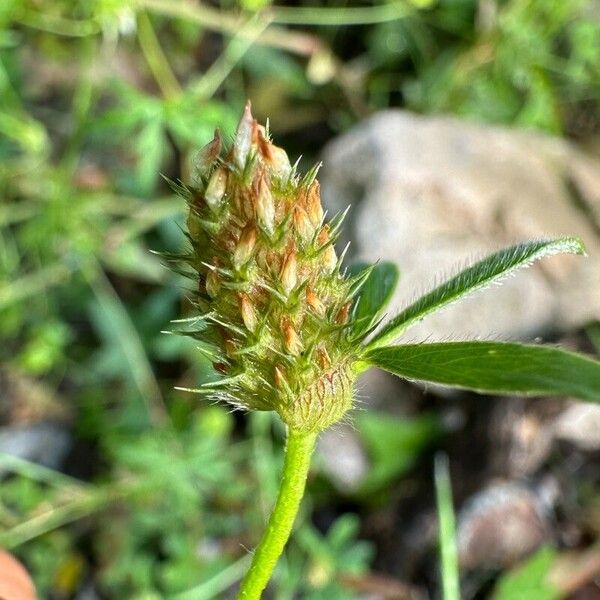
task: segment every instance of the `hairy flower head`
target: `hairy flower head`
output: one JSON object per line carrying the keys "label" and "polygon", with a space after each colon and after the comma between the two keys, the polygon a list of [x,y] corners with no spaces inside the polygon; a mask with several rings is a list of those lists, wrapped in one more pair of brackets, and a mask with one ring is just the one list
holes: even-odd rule
{"label": "hairy flower head", "polygon": [[253,118],[248,104],[241,119],[231,148],[225,151],[219,133],[197,156],[194,186],[176,185],[176,190],[187,198],[189,209],[187,224],[190,247],[188,252],[174,258],[196,282],[193,301],[200,314],[192,334],[200,343],[200,349],[210,356],[220,378],[201,387],[201,391],[241,408],[252,410],[275,410],[290,428],[300,431],[322,430],[339,420],[352,405],[354,347],[349,328],[349,320],[352,298],[360,286],[360,279],[344,277],[334,246],[342,217],[325,224],[315,167],[301,179],[283,150],[272,143],[266,130]]}

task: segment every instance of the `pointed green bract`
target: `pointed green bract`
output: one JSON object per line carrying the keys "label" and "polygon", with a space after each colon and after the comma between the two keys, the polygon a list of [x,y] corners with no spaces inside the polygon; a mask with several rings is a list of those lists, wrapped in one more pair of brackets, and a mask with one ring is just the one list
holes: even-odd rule
{"label": "pointed green bract", "polygon": [[570,396],[589,401],[600,402],[600,362],[587,357],[553,347],[506,343],[473,341],[469,342],[428,343],[384,347],[371,350],[362,358],[366,363],[381,368],[406,379],[428,382],[485,393],[508,394]]}
{"label": "pointed green bract", "polygon": [[548,256],[559,254],[585,254],[585,247],[579,239],[571,237],[559,238],[561,239],[533,241],[516,245],[493,254],[461,272],[423,296],[392,319],[368,344],[369,349],[380,347],[392,342],[408,328],[430,314],[468,294],[501,280],[517,269],[530,265],[533,261]]}
{"label": "pointed green bract", "polygon": [[366,274],[366,279],[355,302],[352,313],[352,331],[353,337],[360,339],[371,329],[392,297],[399,279],[399,271],[394,264],[387,262],[382,262],[371,266],[362,263],[353,266],[350,271],[358,276],[362,273]]}

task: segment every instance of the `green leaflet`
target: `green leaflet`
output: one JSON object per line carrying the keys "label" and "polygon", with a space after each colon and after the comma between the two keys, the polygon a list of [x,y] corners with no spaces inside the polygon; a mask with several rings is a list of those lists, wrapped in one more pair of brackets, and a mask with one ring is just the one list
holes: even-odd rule
{"label": "green leaflet", "polygon": [[360,290],[360,294],[354,306],[352,318],[353,322],[352,333],[357,338],[364,336],[374,324],[376,320],[390,300],[399,281],[399,271],[393,263],[381,262],[370,267],[366,264],[362,263],[353,266],[350,270],[353,275],[359,275],[367,269],[371,270]]}
{"label": "green leaflet", "polygon": [[391,346],[370,350],[363,358],[366,363],[386,370],[407,379],[425,381],[487,393],[541,395],[567,395],[594,402],[600,402],[600,362],[582,355],[547,346],[524,345],[512,343],[482,342],[429,343]]}
{"label": "green leaflet", "polygon": [[519,268],[527,266],[537,259],[557,254],[565,253],[585,255],[585,247],[578,238],[566,237],[553,240],[544,240],[522,243],[495,253],[461,272],[423,296],[392,319],[373,339],[368,345],[367,349],[374,349],[390,343],[409,327],[430,314],[466,295],[500,280]]}

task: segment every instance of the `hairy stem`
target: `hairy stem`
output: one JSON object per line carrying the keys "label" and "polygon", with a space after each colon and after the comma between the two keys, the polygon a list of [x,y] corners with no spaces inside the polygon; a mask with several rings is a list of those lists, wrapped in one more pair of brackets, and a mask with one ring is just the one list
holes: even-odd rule
{"label": "hairy stem", "polygon": [[288,434],[285,458],[279,494],[269,520],[267,528],[259,545],[255,551],[250,568],[242,582],[238,596],[238,600],[255,600],[260,599],[262,592],[267,585],[277,562],[290,535],[292,528],[304,491],[312,453],[314,449],[317,433],[300,433],[288,430]]}

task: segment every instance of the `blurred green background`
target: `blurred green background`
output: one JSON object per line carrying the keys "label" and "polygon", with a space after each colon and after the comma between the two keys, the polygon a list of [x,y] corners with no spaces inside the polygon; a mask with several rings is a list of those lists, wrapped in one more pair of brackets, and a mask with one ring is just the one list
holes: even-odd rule
{"label": "blurred green background", "polygon": [[[174,196],[161,176],[186,179],[190,153],[210,140],[217,125],[230,137],[246,98],[251,98],[256,118],[269,120],[276,142],[310,167],[327,141],[379,109],[401,107],[424,113],[451,113],[472,119],[536,129],[588,143],[600,127],[600,3],[594,0],[417,0],[314,3],[308,0],[273,5],[267,0],[197,2],[181,0],[1,0],[0,5],[0,417],[5,431],[27,431],[46,441],[37,458],[0,458],[0,544],[18,555],[30,569],[43,598],[187,598],[194,600],[224,597],[247,567],[247,551],[256,542],[276,490],[282,438],[281,426],[266,413],[243,417],[172,389],[177,385],[195,386],[209,369],[189,339],[160,333],[187,309],[184,279],[168,271],[150,250],[175,250],[182,245],[183,200]],[[337,493],[316,464],[301,526],[275,579],[274,597],[334,600],[359,597],[372,566],[377,545],[360,539],[360,517],[385,501],[387,490],[398,489],[425,449],[434,447],[441,430],[434,412],[403,421],[363,412],[354,424],[372,458],[372,475],[362,491],[349,498]],[[312,508],[319,508],[320,519],[309,519]]]}

